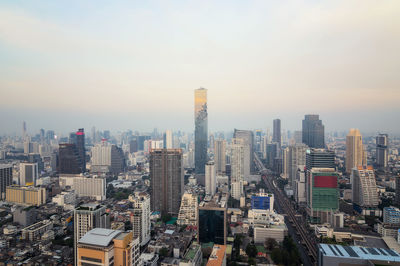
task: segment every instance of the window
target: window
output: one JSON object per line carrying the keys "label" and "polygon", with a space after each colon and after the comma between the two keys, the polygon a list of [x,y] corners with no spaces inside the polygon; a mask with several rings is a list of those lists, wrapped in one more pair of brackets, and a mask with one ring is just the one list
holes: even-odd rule
{"label": "window", "polygon": [[101,259],[93,258],[82,256],[81,255],[81,260],[91,261],[93,262],[102,263],[102,260]]}

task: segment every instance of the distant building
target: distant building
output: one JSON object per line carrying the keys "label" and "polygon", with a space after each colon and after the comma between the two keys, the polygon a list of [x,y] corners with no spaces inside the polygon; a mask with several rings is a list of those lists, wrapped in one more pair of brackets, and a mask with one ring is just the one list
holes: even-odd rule
{"label": "distant building", "polygon": [[311,170],[313,168],[335,168],[335,155],[334,151],[325,149],[310,149],[306,151],[306,168],[307,170]]}
{"label": "distant building", "polygon": [[379,134],[376,138],[376,165],[379,169],[383,169],[387,168],[388,164],[388,134]]}
{"label": "distant building", "polygon": [[35,186],[36,184],[36,180],[39,178],[38,165],[37,163],[20,163],[19,171],[19,184],[23,186]]}
{"label": "distant building", "polygon": [[106,177],[90,176],[90,177],[79,175],[60,175],[59,180],[60,186],[63,190],[69,187],[74,190],[77,197],[89,197],[93,198],[97,200],[106,200]]}
{"label": "distant building", "polygon": [[89,231],[78,241],[77,248],[77,266],[94,265],[131,265],[136,266],[140,265],[140,247],[138,238],[134,238],[132,232],[126,232],[115,230],[99,228],[96,228]]}
{"label": "distant building", "polygon": [[214,152],[214,160],[215,162],[217,175],[225,175],[226,171],[226,141],[223,139],[217,139],[216,141],[215,139]]}
{"label": "distant building", "polygon": [[151,228],[150,219],[150,213],[151,215],[150,206],[150,196],[145,192],[135,192],[134,194],[129,196],[129,201],[132,202],[133,208],[133,213],[131,217],[132,229],[133,229],[134,237],[139,237],[139,241],[142,247],[149,242],[150,238],[150,226]]}
{"label": "distant building", "polygon": [[92,148],[91,152],[92,156],[91,161],[91,172],[108,172],[118,174],[124,171],[126,166],[125,162],[125,158],[122,149],[113,144],[110,144],[103,140],[102,143],[97,144]]}
{"label": "distant building", "polygon": [[29,207],[22,206],[18,206],[13,212],[13,222],[18,224],[24,227],[26,227],[32,224],[36,223],[37,217],[37,212],[36,208],[31,206]]}
{"label": "distant building", "polygon": [[[195,89],[195,99],[194,97],[195,111],[194,115],[195,117],[195,173],[199,175],[204,175],[205,171],[205,165],[208,160],[207,156],[208,128],[207,98],[207,90],[203,88]],[[200,179],[198,182],[203,183]]]}
{"label": "distant building", "polygon": [[6,197],[6,187],[12,185],[13,174],[13,170],[12,165],[4,164],[0,164],[0,200],[4,200]]}
{"label": "distant building", "polygon": [[283,146],[281,144],[282,139],[281,134],[281,120],[279,119],[274,119],[273,122],[273,136],[272,141],[278,143],[279,147]]}
{"label": "distant building", "polygon": [[184,193],[182,197],[181,204],[178,216],[177,224],[180,225],[186,225],[197,226],[198,212],[198,198],[196,194],[190,193]]}
{"label": "distant building", "polygon": [[243,140],[243,144],[244,166],[244,176],[248,176],[252,173],[253,173],[255,168],[254,167],[254,135],[252,131],[248,130],[244,130],[234,129],[234,133],[233,137],[237,139],[241,139]]}
{"label": "distant building", "polygon": [[166,130],[165,134],[164,132],[163,141],[164,149],[170,149],[174,148],[173,143],[173,138],[172,131],[170,130]]}
{"label": "distant building", "polygon": [[298,168],[299,165],[305,165],[306,163],[306,153],[308,149],[308,147],[304,144],[294,144],[296,145],[291,145],[287,147],[287,156],[285,156],[285,162],[284,162],[288,180],[289,185],[293,188],[294,187]]}
{"label": "distant building", "polygon": [[18,204],[26,205],[39,206],[46,203],[47,196],[46,195],[46,188],[36,187],[21,186],[15,185],[11,185],[13,186],[8,186],[6,189],[6,201],[11,203]]}
{"label": "distant building", "polygon": [[353,203],[357,205],[361,208],[363,216],[364,215],[381,216],[381,212],[378,207],[379,201],[378,193],[376,183],[375,175],[372,166],[365,167],[361,166],[352,169],[352,177],[351,175],[352,183],[352,195]]}
{"label": "distant building", "polygon": [[211,161],[207,163],[205,167],[205,190],[207,195],[209,195],[213,196],[216,192],[216,171],[214,162]]}
{"label": "distant building", "polygon": [[58,168],[58,170],[59,174],[79,174],[84,172],[80,161],[80,157],[79,152],[76,145],[75,144],[65,143],[60,143],[59,146]]}
{"label": "distant building", "polygon": [[76,143],[75,143],[77,148],[79,159],[79,165],[82,170],[82,172],[86,172],[86,159],[85,140],[85,135],[84,130],[85,129],[81,128],[76,132]]}
{"label": "distant building", "polygon": [[366,157],[366,153],[363,146],[362,137],[358,129],[351,129],[349,133],[346,138],[346,173],[351,174],[352,169],[359,166],[363,166],[367,164]]}
{"label": "distant building", "polygon": [[207,243],[212,242],[217,244],[226,245],[227,227],[227,198],[228,194],[217,194],[212,198],[207,198],[199,204],[198,211],[198,231],[197,235],[199,243]]}
{"label": "distant building", "polygon": [[296,202],[300,204],[306,202],[306,178],[305,165],[299,165],[297,170],[295,183],[294,188],[294,197]]}
{"label": "distant building", "polygon": [[42,235],[49,230],[53,229],[53,222],[49,220],[43,220],[39,222],[31,225],[22,229],[21,235],[23,239],[31,241],[35,241],[40,240]]}
{"label": "distant building", "polygon": [[159,211],[173,215],[177,215],[179,211],[180,203],[183,192],[183,178],[184,180],[182,153],[182,149],[156,149],[151,151],[150,156],[150,168],[151,190],[151,201],[152,211]]}
{"label": "distant building", "polygon": [[325,148],[324,133],[324,126],[319,118],[319,115],[309,114],[310,115],[305,115],[305,119],[302,122],[302,142],[311,148]]}
{"label": "distant building", "polygon": [[273,211],[274,207],[274,195],[271,193],[266,193],[262,191],[252,196],[251,199],[251,208],[254,209],[270,210]]}

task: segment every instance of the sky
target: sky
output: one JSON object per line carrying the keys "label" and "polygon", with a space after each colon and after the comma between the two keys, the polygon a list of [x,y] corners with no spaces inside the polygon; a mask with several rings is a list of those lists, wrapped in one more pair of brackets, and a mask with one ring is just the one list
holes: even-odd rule
{"label": "sky", "polygon": [[27,122],[28,132],[33,133],[41,128],[70,132],[82,127],[108,129],[114,132],[130,129],[144,131],[154,128],[194,131],[194,89],[201,87],[208,89],[209,130],[256,129],[272,128],[272,119],[281,118],[283,129],[300,130],[304,114],[319,114],[328,131],[347,131],[351,128],[358,128],[363,132],[377,132],[400,133],[400,0],[272,1],[263,0],[197,1],[81,1],[33,1],[1,0],[0,5],[0,134],[21,134],[22,120]]}

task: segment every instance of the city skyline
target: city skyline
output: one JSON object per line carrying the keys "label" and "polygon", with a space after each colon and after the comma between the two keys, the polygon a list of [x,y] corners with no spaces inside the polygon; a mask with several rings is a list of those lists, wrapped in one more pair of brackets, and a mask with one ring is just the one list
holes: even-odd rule
{"label": "city skyline", "polygon": [[209,130],[231,130],[240,124],[241,128],[266,128],[274,118],[281,118],[283,129],[300,130],[302,117],[306,114],[319,114],[328,131],[346,131],[350,128],[358,128],[363,132],[377,132],[400,133],[400,124],[386,121],[397,121],[400,78],[397,74],[400,64],[397,48],[399,43],[397,10],[400,5],[398,1],[364,1],[361,6],[358,1],[339,1],[324,3],[266,2],[238,3],[192,2],[188,3],[172,2],[168,4],[156,1],[141,3],[109,3],[100,1],[95,4],[72,2],[55,4],[50,1],[41,1],[34,4],[4,0],[0,5],[0,52],[3,56],[0,65],[3,74],[0,80],[0,93],[6,96],[0,111],[3,115],[1,134],[19,133],[21,121],[27,121],[29,129],[50,128],[64,132],[72,128],[96,126],[100,128],[149,130],[154,127],[189,130],[193,128],[192,94],[194,89],[203,87],[209,90]]}

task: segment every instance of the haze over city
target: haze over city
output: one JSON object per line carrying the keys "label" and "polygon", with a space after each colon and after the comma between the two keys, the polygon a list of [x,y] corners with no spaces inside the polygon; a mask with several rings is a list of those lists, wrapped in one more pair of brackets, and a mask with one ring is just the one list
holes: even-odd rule
{"label": "haze over city", "polygon": [[318,113],[326,126],[326,131],[346,131],[353,126],[366,133],[388,132],[394,134],[400,133],[399,113],[400,85],[400,52],[399,1],[330,1],[322,3],[315,1],[253,1],[249,2],[231,1],[120,1],[116,2],[48,1],[25,2],[21,1],[1,1],[0,6],[0,56],[1,134],[20,134],[22,121],[27,121],[29,131],[34,132],[44,127],[67,133],[73,128],[94,126],[115,131],[130,129],[149,131],[155,128],[193,131],[193,90],[200,87],[208,88],[209,130],[231,130],[235,127],[250,128],[271,128],[270,121],[276,117],[281,117],[283,129],[301,130],[301,121],[305,114]]}

